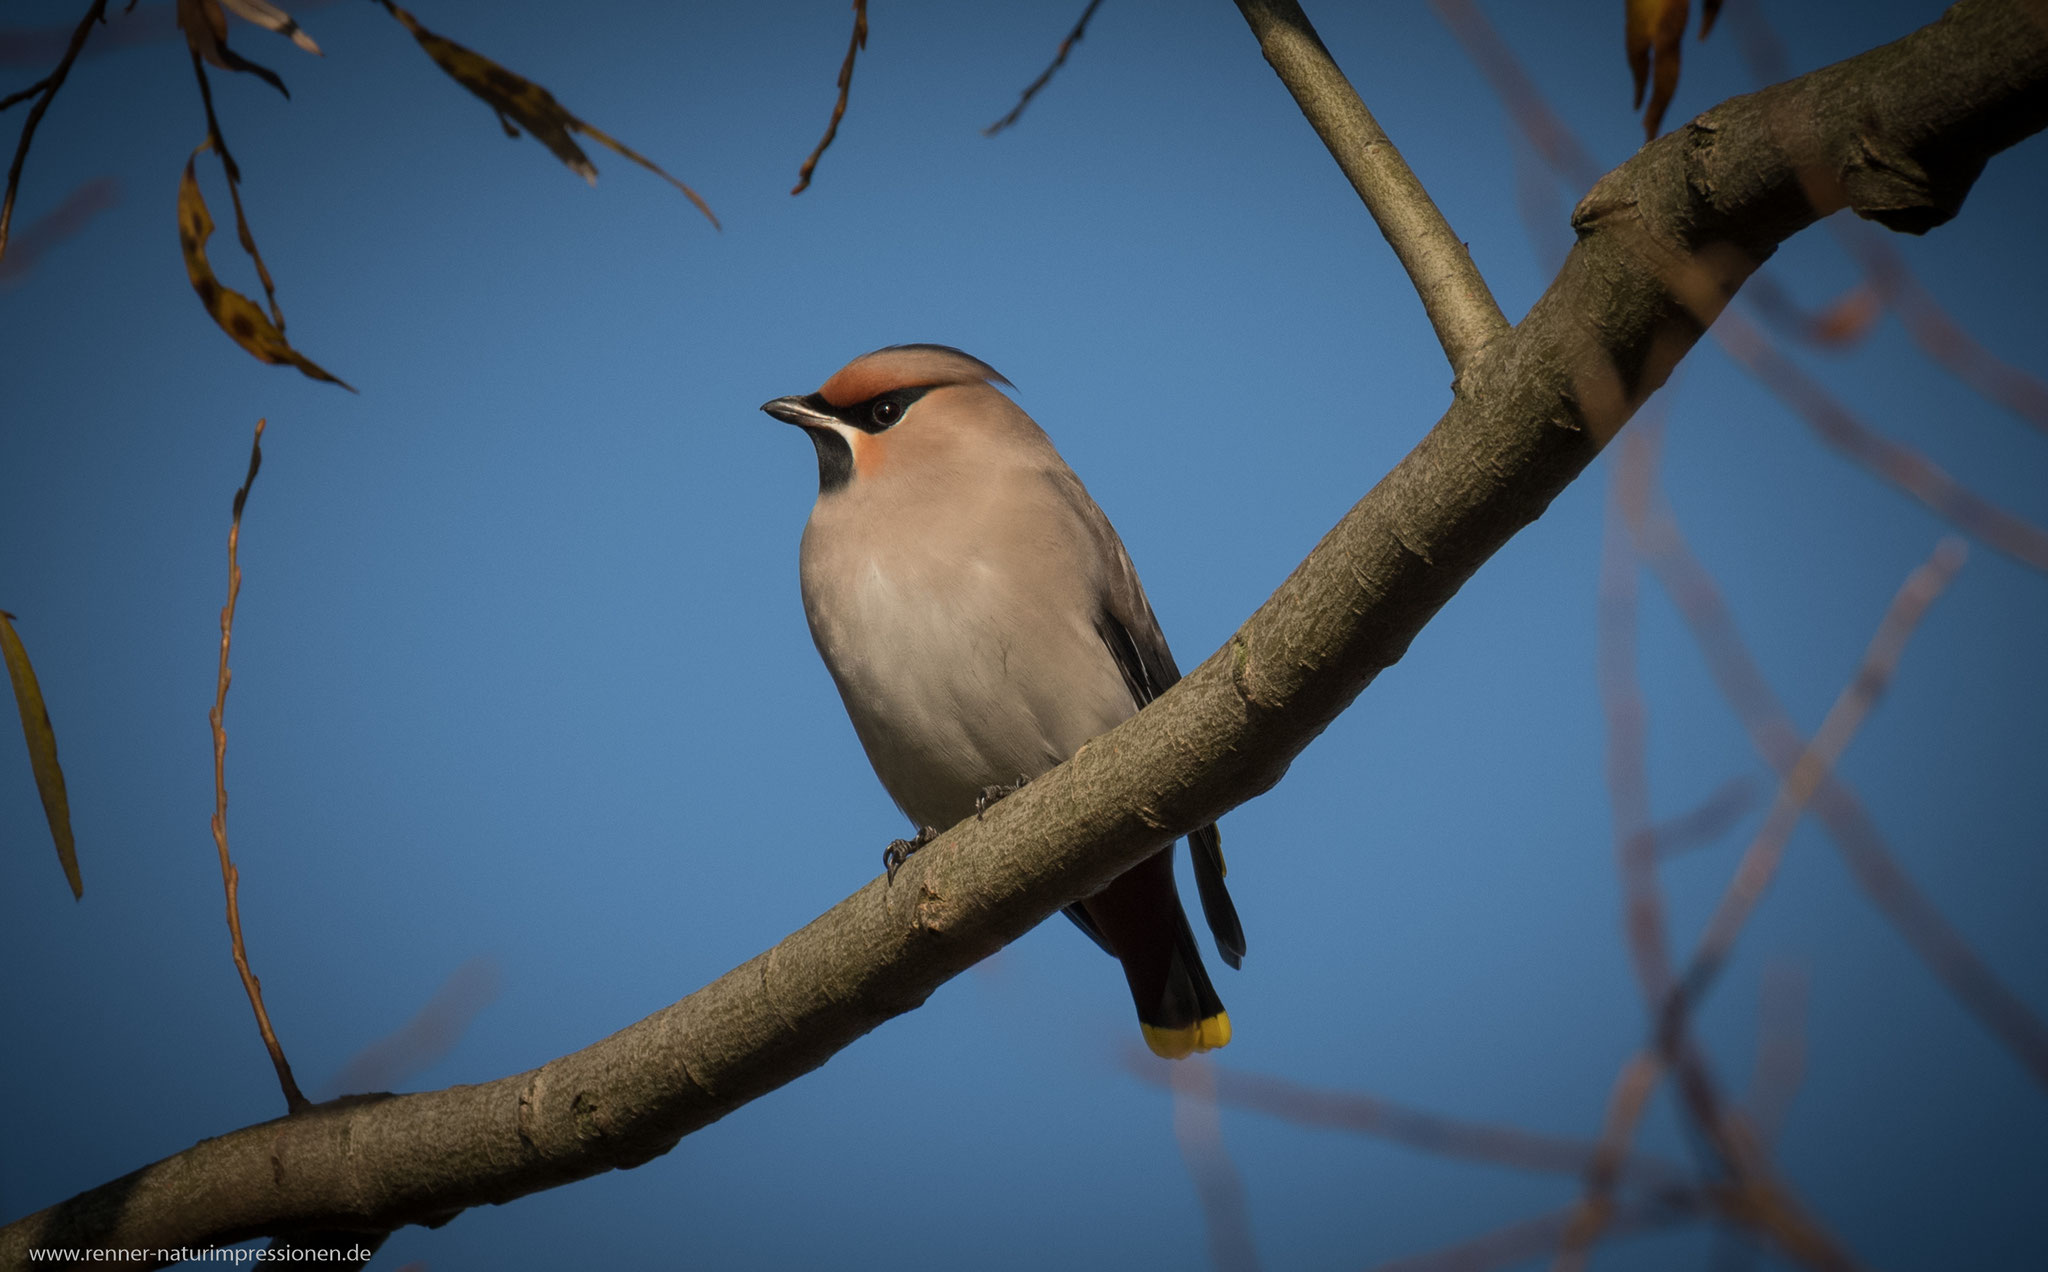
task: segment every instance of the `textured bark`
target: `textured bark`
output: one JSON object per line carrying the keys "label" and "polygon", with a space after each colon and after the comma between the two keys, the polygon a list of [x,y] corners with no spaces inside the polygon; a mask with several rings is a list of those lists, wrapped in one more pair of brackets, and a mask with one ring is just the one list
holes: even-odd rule
{"label": "textured bark", "polygon": [[1426,438],[1355,506],[1226,645],[1146,710],[987,813],[950,831],[910,860],[891,887],[877,879],[783,942],[669,1008],[542,1068],[473,1087],[339,1101],[212,1139],[0,1230],[0,1268],[26,1267],[30,1246],[193,1247],[294,1230],[389,1230],[651,1159],[690,1132],[818,1066],[866,1031],[920,1004],[938,985],[1177,837],[1267,789],[1488,557],[1548,506],[1686,351],[1743,278],[1786,237],[1842,205],[1895,228],[1920,232],[1953,216],[1987,158],[2048,123],[2048,0],[1965,0],[1934,25],[1892,45],[1721,106],[1646,148],[1594,187],[1574,217],[1581,239],[1550,289],[1518,327],[1479,346],[1457,378],[1454,403]]}

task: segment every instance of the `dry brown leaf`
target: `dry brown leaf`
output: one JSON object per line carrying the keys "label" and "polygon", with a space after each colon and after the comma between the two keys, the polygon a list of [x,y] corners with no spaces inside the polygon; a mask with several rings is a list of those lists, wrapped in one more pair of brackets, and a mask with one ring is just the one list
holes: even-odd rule
{"label": "dry brown leaf", "polygon": [[315,55],[322,55],[318,46],[289,14],[263,0],[221,0],[225,7],[239,17],[263,28],[288,37],[300,48]]}
{"label": "dry brown leaf", "polygon": [[82,898],[82,879],[77,861],[64,779],[58,760],[54,733],[35,673],[8,613],[0,610],[0,651],[11,679],[36,783],[63,871],[75,898]]}
{"label": "dry brown leaf", "polygon": [[208,63],[231,71],[252,73],[265,80],[288,98],[290,94],[280,77],[268,68],[246,59],[226,45],[226,17],[219,0],[177,0],[178,22],[193,53]]}
{"label": "dry brown leaf", "polygon": [[249,298],[223,285],[213,273],[204,247],[214,230],[214,222],[199,191],[194,168],[198,155],[212,147],[211,138],[196,148],[184,169],[179,185],[178,218],[181,247],[191,283],[210,315],[229,336],[259,360],[270,364],[295,366],[310,377],[354,389],[291,347],[280,328]]}
{"label": "dry brown leaf", "polygon": [[442,70],[492,108],[508,136],[518,137],[518,124],[549,148],[565,165],[594,185],[598,171],[570,134],[582,134],[663,178],[682,192],[717,229],[720,223],[706,203],[694,190],[645,157],[572,114],[544,88],[477,53],[423,27],[409,12],[388,0],[383,5],[403,25]]}
{"label": "dry brown leaf", "polygon": [[[1643,108],[1646,85],[1651,90],[1644,118],[1646,140],[1656,138],[1679,81],[1682,57],[1682,42],[1689,15],[1689,0],[1625,0],[1625,49],[1633,80],[1633,106]],[[1713,27],[1721,6],[1720,0],[1703,0],[1700,39],[1705,39]]]}

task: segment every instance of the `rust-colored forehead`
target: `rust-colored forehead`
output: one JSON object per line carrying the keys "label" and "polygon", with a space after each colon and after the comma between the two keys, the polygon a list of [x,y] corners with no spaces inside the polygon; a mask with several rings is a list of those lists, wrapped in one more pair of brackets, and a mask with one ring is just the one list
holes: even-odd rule
{"label": "rust-colored forehead", "polygon": [[913,344],[887,347],[859,357],[834,374],[818,392],[831,406],[842,407],[862,402],[895,389],[986,382],[1008,385],[1009,381],[987,364],[953,347],[930,344]]}

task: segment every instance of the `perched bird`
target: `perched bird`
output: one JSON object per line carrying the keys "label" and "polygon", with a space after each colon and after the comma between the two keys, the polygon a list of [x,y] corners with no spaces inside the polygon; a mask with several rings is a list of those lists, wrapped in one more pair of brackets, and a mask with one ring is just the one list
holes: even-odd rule
{"label": "perched bird", "polygon": [[[1037,424],[994,385],[1010,383],[980,360],[947,346],[910,343],[855,358],[810,395],[776,398],[761,409],[806,431],[817,452],[820,490],[801,541],[801,587],[810,629],[878,778],[921,834],[884,854],[892,871],[903,855],[1013,787],[1052,768],[1175,683],[1180,675],[1124,547],[1109,522]],[[1227,1044],[1231,1029],[1178,899],[1169,845],[1066,913],[1123,966],[1146,1043],[1158,1055],[1174,1059]],[[1243,931],[1226,889],[1218,832],[1211,824],[1188,837],[1202,906],[1224,961],[1237,968],[1244,950]]]}

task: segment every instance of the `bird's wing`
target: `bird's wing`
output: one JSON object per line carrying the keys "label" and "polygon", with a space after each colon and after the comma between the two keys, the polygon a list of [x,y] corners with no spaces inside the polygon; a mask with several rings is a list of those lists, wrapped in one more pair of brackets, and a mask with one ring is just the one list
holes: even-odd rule
{"label": "bird's wing", "polygon": [[[1135,706],[1142,709],[1182,677],[1126,550],[1108,519],[1069,470],[1051,474],[1056,490],[1090,533],[1104,566],[1098,630],[1130,689]],[[1193,831],[1187,839],[1203,913],[1225,963],[1238,969],[1246,948],[1242,926],[1223,879],[1226,873],[1217,827],[1212,824]]]}

